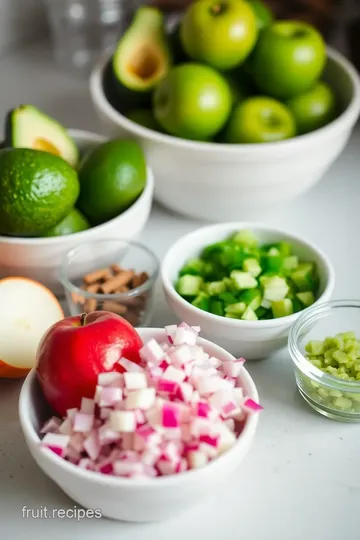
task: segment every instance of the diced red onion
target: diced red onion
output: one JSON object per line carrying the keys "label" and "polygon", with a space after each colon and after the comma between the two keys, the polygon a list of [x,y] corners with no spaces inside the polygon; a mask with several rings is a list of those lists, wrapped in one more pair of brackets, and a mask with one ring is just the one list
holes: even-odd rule
{"label": "diced red onion", "polygon": [[76,412],[74,419],[73,430],[76,432],[80,432],[82,433],[89,432],[92,430],[94,422],[94,415],[92,414],[87,414],[78,412],[77,414]]}
{"label": "diced red onion", "polygon": [[141,358],[146,362],[159,362],[165,357],[165,353],[159,344],[155,339],[150,339],[139,351]]}
{"label": "diced red onion", "polygon": [[179,407],[175,404],[169,403],[164,403],[161,413],[162,413],[162,426],[166,428],[175,428],[179,427],[180,423],[180,411]]}
{"label": "diced red onion", "polygon": [[62,457],[64,456],[67,447],[70,441],[70,436],[52,433],[46,433],[43,439],[41,444],[49,449],[56,454]]}
{"label": "diced red onion", "polygon": [[94,461],[99,457],[101,451],[101,447],[98,435],[98,431],[97,430],[93,430],[87,438],[85,439],[84,444],[84,449],[87,453],[90,459]]}
{"label": "diced red onion", "polygon": [[144,389],[132,392],[128,395],[125,401],[125,409],[136,409],[147,410],[154,405],[156,396],[156,392],[155,388],[144,388]]}
{"label": "diced red onion", "polygon": [[238,361],[227,361],[222,364],[222,369],[225,374],[229,377],[233,378],[237,378],[240,374],[243,367],[243,363]]}
{"label": "diced red onion", "polygon": [[250,412],[258,412],[264,409],[263,408],[260,404],[259,404],[253,400],[249,398],[248,398],[244,401],[243,406]]}
{"label": "diced red onion", "polygon": [[100,397],[98,403],[100,407],[112,407],[123,399],[123,392],[121,388],[117,387],[113,387],[107,386],[109,387],[102,387]]}
{"label": "diced red onion", "polygon": [[122,385],[123,376],[121,373],[117,372],[103,372],[105,373],[100,373],[98,376],[97,384],[100,386],[117,386],[121,387]]}
{"label": "diced red onion", "polygon": [[208,457],[205,453],[198,450],[199,451],[194,451],[188,452],[187,457],[188,465],[190,469],[193,469],[202,467],[206,465],[208,461]]}
{"label": "diced red onion", "polygon": [[119,441],[121,437],[121,435],[118,431],[114,431],[107,423],[104,423],[98,430],[98,436],[99,442],[101,446],[113,443]]}
{"label": "diced red onion", "polygon": [[65,419],[59,427],[58,430],[58,432],[64,435],[71,435],[73,430],[72,420],[71,422],[70,418],[66,417]]}
{"label": "diced red onion", "polygon": [[52,433],[56,433],[61,424],[63,423],[61,419],[54,416],[53,416],[44,424],[40,431],[41,434]]}
{"label": "diced red onion", "polygon": [[78,409],[76,408],[72,408],[67,410],[67,416],[73,423],[75,416],[75,415],[78,411]]}
{"label": "diced red onion", "polygon": [[174,381],[179,384],[179,383],[183,382],[186,377],[186,375],[184,371],[180,369],[178,369],[172,366],[169,366],[165,371],[163,374],[163,378],[166,380],[170,381]]}
{"label": "diced red onion", "polygon": [[113,462],[113,468],[115,475],[120,476],[128,477],[137,474],[143,474],[144,470],[144,465],[140,461],[134,462],[121,460]]}
{"label": "diced red onion", "polygon": [[136,417],[134,411],[111,411],[109,418],[109,425],[112,430],[124,433],[134,432],[136,428]]}
{"label": "diced red onion", "polygon": [[140,365],[125,358],[121,358],[118,362],[118,364],[128,372],[144,372],[144,370]]}
{"label": "diced red onion", "polygon": [[129,372],[127,372],[123,374],[125,387],[128,390],[138,390],[143,389],[147,387],[147,379],[145,373]]}

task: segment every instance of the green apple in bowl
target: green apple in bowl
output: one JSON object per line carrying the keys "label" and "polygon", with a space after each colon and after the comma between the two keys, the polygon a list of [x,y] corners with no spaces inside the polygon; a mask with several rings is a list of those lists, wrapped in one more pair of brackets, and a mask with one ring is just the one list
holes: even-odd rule
{"label": "green apple in bowl", "polygon": [[328,124],[336,118],[337,112],[337,101],[334,92],[328,84],[324,82],[319,82],[307,92],[294,97],[287,102],[287,105],[292,112],[296,122],[298,134],[305,134],[316,130]]}
{"label": "green apple in bowl", "polygon": [[324,70],[326,59],[326,45],[320,33],[312,25],[298,21],[278,21],[264,30],[260,36],[252,57],[252,70],[255,81],[262,92],[278,99],[288,99],[307,91],[316,83]]}
{"label": "green apple in bowl", "polygon": [[157,121],[169,134],[186,139],[208,141],[221,130],[227,120],[231,110],[233,98],[228,82],[223,76],[210,67],[195,63],[189,63],[177,66],[171,69],[167,77],[162,80],[154,92],[153,101],[154,115]]}
{"label": "green apple in bowl", "polygon": [[242,0],[197,0],[187,9],[181,23],[180,34],[182,45],[188,56],[196,61],[203,62],[219,70],[226,70],[231,69],[239,65],[246,59],[253,49],[257,38],[257,23],[255,14],[249,3]]}
{"label": "green apple in bowl", "polygon": [[235,144],[268,143],[281,141],[295,136],[296,132],[295,121],[292,114],[288,108],[280,102],[271,98],[259,96],[255,96],[243,101],[234,108],[230,119],[224,131],[224,142]]}
{"label": "green apple in bowl", "polygon": [[274,17],[272,12],[266,4],[260,0],[247,0],[255,13],[258,31],[261,31],[270,25],[274,21]]}

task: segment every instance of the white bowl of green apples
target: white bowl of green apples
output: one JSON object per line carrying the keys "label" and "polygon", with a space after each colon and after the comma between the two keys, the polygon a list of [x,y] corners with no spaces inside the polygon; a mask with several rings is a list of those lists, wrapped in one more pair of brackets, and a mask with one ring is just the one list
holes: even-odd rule
{"label": "white bowl of green apples", "polygon": [[138,140],[145,150],[156,179],[155,198],[170,209],[192,217],[209,220],[263,219],[265,213],[297,197],[318,183],[341,153],[348,141],[360,112],[360,79],[354,67],[342,55],[328,47],[318,30],[303,21],[276,21],[267,6],[258,1],[226,0],[198,0],[186,10],[178,25],[170,34],[166,31],[163,14],[154,7],[144,6],[138,9],[130,26],[120,39],[115,51],[103,59],[92,73],[90,87],[93,103],[104,130],[111,137],[125,134]]}

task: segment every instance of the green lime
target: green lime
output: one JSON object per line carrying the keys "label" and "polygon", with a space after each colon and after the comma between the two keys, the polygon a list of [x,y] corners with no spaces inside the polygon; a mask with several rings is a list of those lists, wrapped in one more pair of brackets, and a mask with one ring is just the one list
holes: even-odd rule
{"label": "green lime", "polygon": [[61,220],[73,207],[79,194],[79,180],[76,172],[64,159],[46,152],[23,148],[8,148],[0,151],[0,233],[21,236],[38,236]]}
{"label": "green lime", "polygon": [[97,147],[85,156],[79,170],[80,188],[80,195],[77,205],[92,224],[99,224],[116,217],[132,205],[141,194],[145,186],[147,174],[145,156],[140,146],[136,141],[119,139],[107,142]]}
{"label": "green lime", "polygon": [[46,231],[42,236],[45,237],[63,236],[81,232],[90,228],[90,225],[88,221],[78,209],[75,208],[70,211],[68,215],[63,218],[60,222]]}

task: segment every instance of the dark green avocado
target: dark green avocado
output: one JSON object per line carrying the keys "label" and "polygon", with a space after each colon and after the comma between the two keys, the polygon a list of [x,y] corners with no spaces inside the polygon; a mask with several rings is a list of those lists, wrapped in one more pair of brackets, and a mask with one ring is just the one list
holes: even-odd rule
{"label": "dark green avocado", "polygon": [[50,153],[29,149],[18,149],[8,148],[0,151],[0,234],[20,236],[38,236],[51,227],[57,224],[71,209],[75,204],[80,192],[80,185],[76,171],[63,159]]}
{"label": "dark green avocado", "polygon": [[[172,62],[170,49],[165,30],[164,17],[163,13],[157,8],[145,5],[138,9],[130,25],[119,41],[111,60],[112,78],[110,85],[112,94],[116,96],[115,101],[111,95],[109,99],[112,104],[116,101],[116,109],[123,109],[128,104],[133,108],[137,105],[149,103],[151,92],[162,78],[167,75]],[[109,88],[109,82],[104,89]]]}
{"label": "dark green avocado", "polygon": [[55,120],[32,105],[20,105],[20,106],[8,112],[5,123],[5,140],[6,146],[16,148],[27,148],[37,150],[45,151],[55,155],[61,157],[73,167],[77,167],[79,156],[79,152],[76,143],[69,135],[66,129]]}

